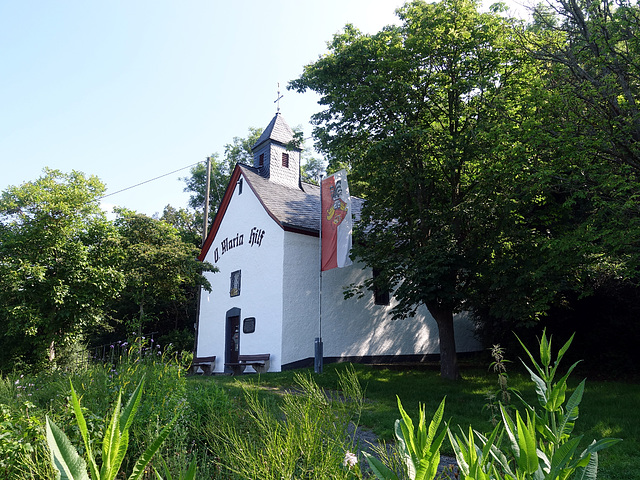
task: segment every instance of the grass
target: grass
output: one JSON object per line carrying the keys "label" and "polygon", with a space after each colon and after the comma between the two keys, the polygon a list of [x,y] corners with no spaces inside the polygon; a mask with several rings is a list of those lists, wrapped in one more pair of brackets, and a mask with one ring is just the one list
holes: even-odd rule
{"label": "grass", "polygon": [[[398,395],[408,413],[416,418],[420,401],[425,404],[428,418],[435,410],[443,397],[447,396],[445,417],[452,426],[461,425],[464,429],[468,424],[480,431],[490,431],[489,412],[484,408],[487,401],[487,394],[498,389],[496,374],[471,363],[461,367],[462,378],[458,383],[441,379],[436,366],[420,366],[416,368],[406,368],[353,365],[366,397],[360,424],[373,430],[382,440],[393,441],[393,425],[398,416],[396,395]],[[599,479],[610,480],[622,478],[640,480],[640,384],[595,380],[591,381],[587,378],[586,389],[580,408],[580,416],[576,423],[575,434],[584,436],[582,442],[585,446],[593,440],[605,437],[623,438],[622,442],[600,453]],[[188,379],[188,384],[195,385],[212,382],[228,391],[231,397],[240,398],[243,384],[250,382],[263,398],[270,398],[277,403],[282,391],[294,385],[294,372],[283,372],[235,377],[193,377]],[[534,387],[528,376],[517,370],[514,363],[509,374],[509,387],[517,389],[530,404],[537,405]],[[339,373],[345,370],[345,364],[325,365],[324,373],[317,375],[308,370],[320,387],[331,390],[337,389]],[[569,395],[582,378],[575,375],[569,382]],[[449,445],[447,441],[443,445],[443,454],[453,454]],[[514,397],[511,404],[519,408],[519,401]]]}
{"label": "grass", "polygon": [[[119,388],[129,391],[144,374],[147,379],[139,420],[134,427],[132,455],[137,455],[177,410],[183,412],[174,431],[160,453],[174,473],[187,466],[194,456],[198,462],[198,478],[248,478],[241,475],[233,476],[227,467],[230,463],[229,443],[224,437],[231,427],[243,438],[255,439],[246,447],[259,446],[266,439],[253,419],[248,399],[259,405],[270,418],[290,418],[304,422],[322,422],[324,417],[313,417],[317,409],[313,403],[303,403],[304,395],[286,395],[293,389],[300,393],[300,375],[310,378],[321,388],[334,393],[344,387],[344,377],[349,368],[346,364],[326,364],[324,374],[316,375],[311,369],[258,375],[198,377],[185,377],[180,366],[167,359],[159,358],[148,362],[126,361],[116,367],[98,365],[73,373],[55,372],[22,377],[19,373],[0,378],[0,480],[7,478],[51,479],[43,442],[44,416],[48,415],[65,428],[75,446],[80,445],[80,439],[68,401],[70,378],[81,397],[90,428],[97,440],[101,435],[101,427]],[[461,365],[462,378],[458,383],[440,379],[438,365],[386,366],[353,365],[353,370],[365,394],[359,424],[370,429],[382,440],[393,441],[393,425],[398,416],[396,394],[412,418],[417,418],[419,402],[425,404],[428,419],[446,395],[445,419],[453,426],[472,426],[481,432],[491,430],[490,413],[485,407],[487,394],[498,390],[497,375],[487,369],[488,361],[481,359]],[[574,433],[584,435],[582,445],[603,437],[619,437],[624,441],[600,454],[600,479],[640,479],[640,387],[637,383],[605,381],[600,378],[588,381]],[[534,387],[528,376],[515,364],[509,364],[509,386],[520,391],[530,405],[537,405]],[[267,446],[278,451],[301,442],[293,435],[254,450],[257,456]],[[583,377],[575,373],[569,381],[570,390],[575,388]],[[340,462],[338,448],[326,468]],[[441,453],[452,455],[449,443],[446,439]],[[307,412],[304,416],[296,417],[295,412]],[[294,467],[302,468],[296,457]],[[511,403],[518,406],[515,396]]]}

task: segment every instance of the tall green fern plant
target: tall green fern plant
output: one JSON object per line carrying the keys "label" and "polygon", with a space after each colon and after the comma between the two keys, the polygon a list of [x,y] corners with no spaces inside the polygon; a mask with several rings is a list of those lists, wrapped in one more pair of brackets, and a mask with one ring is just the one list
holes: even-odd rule
{"label": "tall green fern plant", "polygon": [[[129,430],[141,401],[144,382],[144,378],[136,388],[127,403],[122,408],[122,390],[118,395],[111,418],[106,426],[102,444],[102,464],[99,469],[89,439],[87,424],[81,409],[80,402],[71,382],[71,391],[72,403],[76,419],[84,444],[89,465],[76,450],[64,432],[47,416],[46,423],[46,437],[57,480],[114,480],[119,473],[123,461],[129,445]],[[143,453],[136,462],[128,479],[133,480],[140,479],[153,457],[169,434],[178,417],[176,416],[162,430],[157,438]],[[195,478],[195,465],[190,479]]]}

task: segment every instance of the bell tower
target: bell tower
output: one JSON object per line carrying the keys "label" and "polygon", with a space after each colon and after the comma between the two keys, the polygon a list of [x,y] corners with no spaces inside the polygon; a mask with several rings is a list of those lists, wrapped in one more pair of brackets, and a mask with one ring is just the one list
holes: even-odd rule
{"label": "bell tower", "polygon": [[252,149],[254,159],[253,166],[258,170],[259,174],[273,182],[292,188],[301,188],[300,167],[301,148],[290,148],[290,144],[294,139],[294,133],[278,111],[260,137]]}

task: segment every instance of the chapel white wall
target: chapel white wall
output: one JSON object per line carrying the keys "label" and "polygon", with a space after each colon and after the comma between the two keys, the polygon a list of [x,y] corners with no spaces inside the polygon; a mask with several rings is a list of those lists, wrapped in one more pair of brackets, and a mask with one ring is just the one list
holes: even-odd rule
{"label": "chapel white wall", "polygon": [[[203,291],[201,299],[197,351],[199,357],[216,355],[215,372],[224,372],[226,312],[233,308],[241,309],[240,354],[271,354],[269,371],[279,371],[282,363],[282,332],[283,304],[282,299],[283,277],[283,244],[284,232],[266,212],[245,180],[242,195],[237,184],[226,212],[205,259],[220,270],[216,273],[208,273],[207,277],[213,287],[211,292]],[[241,291],[239,296],[230,297],[230,275],[235,270],[241,270]],[[242,321],[248,317],[256,317],[256,332],[248,334],[242,333]],[[233,239],[241,234],[243,243],[222,253],[222,240]],[[260,245],[251,242],[251,230],[264,232]]]}
{"label": "chapel white wall", "polygon": [[[343,296],[344,287],[354,283],[362,283],[367,277],[372,275],[372,270],[358,263],[348,267],[338,268],[323,272],[322,305],[322,334],[325,357],[349,357],[399,355],[439,354],[439,341],[437,324],[425,307],[420,307],[415,317],[402,320],[392,320],[391,310],[395,304],[393,297],[389,306],[375,305],[373,293],[367,290],[362,298],[352,297],[346,301]],[[455,316],[454,323],[457,352],[477,351],[481,348],[473,333],[473,326],[466,314]]]}
{"label": "chapel white wall", "polygon": [[314,356],[314,341],[319,335],[318,327],[319,317],[319,237],[286,232],[284,238],[284,262],[283,321],[283,342],[282,363],[287,364]]}

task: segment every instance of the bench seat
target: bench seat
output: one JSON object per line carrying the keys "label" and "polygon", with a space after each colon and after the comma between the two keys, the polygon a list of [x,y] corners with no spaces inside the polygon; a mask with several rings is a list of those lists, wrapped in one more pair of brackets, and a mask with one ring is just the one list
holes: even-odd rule
{"label": "bench seat", "polygon": [[200,373],[209,375],[213,373],[216,356],[212,356],[202,357],[197,357],[193,359],[191,368],[193,373],[196,374]]}
{"label": "bench seat", "polygon": [[238,362],[229,363],[225,363],[225,366],[230,368],[235,376],[244,372],[246,366],[252,366],[257,373],[265,373],[268,369],[268,363],[270,358],[270,354],[251,354],[247,355],[238,355]]}

